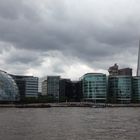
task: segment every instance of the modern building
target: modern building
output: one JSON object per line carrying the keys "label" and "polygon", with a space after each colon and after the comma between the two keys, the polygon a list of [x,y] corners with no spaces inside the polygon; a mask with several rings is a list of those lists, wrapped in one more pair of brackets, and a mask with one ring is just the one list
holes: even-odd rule
{"label": "modern building", "polygon": [[83,95],[83,99],[87,101],[92,101],[96,103],[97,102],[102,103],[106,102],[107,96],[107,79],[105,74],[99,73],[89,73],[85,74],[81,79],[82,81]]}
{"label": "modern building", "polygon": [[38,97],[38,77],[29,76],[15,75],[11,75],[15,81],[18,87],[20,95],[20,98],[21,100],[25,98],[26,97]]}
{"label": "modern building", "polygon": [[47,80],[44,80],[42,83],[42,96],[46,96],[47,94]]}
{"label": "modern building", "polygon": [[132,76],[109,76],[108,81],[108,101],[112,103],[129,103],[131,102],[132,92]]}
{"label": "modern building", "polygon": [[11,101],[18,101],[19,99],[19,94],[17,85],[14,80],[9,74],[5,72],[0,70],[0,102],[6,101],[10,102]]}
{"label": "modern building", "polygon": [[47,76],[47,95],[53,97],[55,100],[59,100],[59,96],[60,82],[60,76]]}
{"label": "modern building", "polygon": [[72,89],[71,80],[69,79],[60,79],[60,84],[59,93],[61,97],[66,99],[67,100],[68,100],[68,96],[72,93]]}
{"label": "modern building", "polygon": [[118,75],[125,75],[132,76],[132,68],[122,68],[124,69],[119,69],[118,71]]}
{"label": "modern building", "polygon": [[117,64],[113,64],[115,65],[108,68],[110,69],[108,69],[109,75],[116,76],[114,75],[118,75],[118,65]]}
{"label": "modern building", "polygon": [[110,76],[112,76],[125,75],[132,76],[132,68],[127,68],[119,69],[119,66],[116,64],[114,64],[114,66],[109,67],[108,71]]}
{"label": "modern building", "polygon": [[73,101],[77,102],[75,101],[80,101],[82,97],[82,82],[80,81],[72,81],[69,79],[61,79],[60,82],[60,97],[63,97],[61,98],[65,97],[67,101]]}
{"label": "modern building", "polygon": [[140,77],[136,76],[134,78],[133,76],[132,85],[133,89],[132,98],[132,102],[135,103],[140,103]]}
{"label": "modern building", "polygon": [[77,101],[81,101],[82,97],[83,99],[82,86],[82,81],[81,80],[79,81],[72,81],[72,94],[69,95],[71,95],[70,98],[77,102]]}

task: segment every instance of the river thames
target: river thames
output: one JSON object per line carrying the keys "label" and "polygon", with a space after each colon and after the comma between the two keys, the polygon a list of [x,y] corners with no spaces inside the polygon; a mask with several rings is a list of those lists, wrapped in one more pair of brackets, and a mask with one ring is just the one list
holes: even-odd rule
{"label": "river thames", "polygon": [[13,108],[0,108],[0,140],[140,140],[140,108],[82,108],[77,108],[71,107],[65,108],[61,107],[59,108],[27,108],[23,109]]}

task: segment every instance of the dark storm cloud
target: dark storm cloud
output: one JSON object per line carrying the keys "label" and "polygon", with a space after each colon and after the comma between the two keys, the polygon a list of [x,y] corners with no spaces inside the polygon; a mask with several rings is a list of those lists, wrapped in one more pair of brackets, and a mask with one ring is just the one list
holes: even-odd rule
{"label": "dark storm cloud", "polygon": [[[0,0],[0,40],[3,44],[0,44],[1,51],[4,47],[5,49],[4,44],[7,44],[6,49],[9,45],[9,53],[10,51],[11,45],[15,50],[8,54],[7,56],[5,55],[4,59],[7,64],[13,63],[26,65],[28,64],[35,68],[36,65],[41,66],[44,58],[48,56],[46,52],[54,51],[58,51],[62,53],[67,58],[72,59],[76,56],[76,60],[80,62],[88,65],[93,68],[106,69],[108,65],[109,65],[117,61],[124,65],[124,61],[123,59],[127,60],[127,56],[121,57],[120,58],[120,54],[129,55],[131,56],[131,53],[136,54],[137,50],[138,42],[137,44],[140,34],[140,25],[139,27],[140,19],[140,4],[139,0],[110,0],[106,1],[102,0],[101,1],[95,0],[94,1],[88,0],[70,0],[47,0],[37,1],[29,0],[30,1],[22,0]],[[53,72],[63,72],[64,69],[51,65],[54,67]],[[134,65],[133,64],[136,57],[130,62],[130,65]],[[61,63],[64,65],[66,63]]]}

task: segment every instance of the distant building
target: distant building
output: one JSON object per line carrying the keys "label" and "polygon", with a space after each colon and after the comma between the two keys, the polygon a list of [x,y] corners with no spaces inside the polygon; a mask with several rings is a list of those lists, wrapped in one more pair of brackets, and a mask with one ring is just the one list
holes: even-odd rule
{"label": "distant building", "polygon": [[43,96],[47,95],[47,80],[44,80],[42,83],[42,94]]}
{"label": "distant building", "polygon": [[11,75],[15,81],[18,87],[20,95],[21,100],[25,98],[26,97],[38,97],[38,79],[37,77],[29,76],[15,75]]}
{"label": "distant building", "polygon": [[82,97],[82,82],[80,81],[72,81],[69,79],[61,79],[60,82],[60,95],[61,97],[65,97],[67,100],[68,101],[80,101]]}
{"label": "distant building", "polygon": [[72,81],[72,97],[74,100],[75,101],[81,101],[82,97],[83,97],[82,88],[82,81],[81,80],[79,81]]}
{"label": "distant building", "polygon": [[133,88],[132,101],[134,103],[140,103],[140,77],[139,76],[135,76],[134,78],[133,76],[133,81],[132,82]]}
{"label": "distant building", "polygon": [[113,64],[115,65],[108,68],[110,69],[108,69],[109,75],[116,76],[114,75],[118,75],[118,65],[117,64]]}
{"label": "distant building", "polygon": [[109,76],[108,81],[108,101],[111,103],[129,103],[131,102],[132,90],[132,76],[127,76],[128,75],[124,76]]}
{"label": "distant building", "polygon": [[107,79],[105,74],[99,73],[88,73],[86,74],[81,78],[83,87],[83,99],[88,101],[92,101],[96,103],[97,102],[102,103],[106,102],[107,96]]}
{"label": "distant building", "polygon": [[62,98],[66,98],[67,101],[68,99],[68,95],[72,94],[72,90],[71,81],[70,79],[60,79],[60,90],[59,88],[60,95]]}
{"label": "distant building", "polygon": [[137,68],[137,72],[136,76],[133,77],[133,81],[132,82],[133,88],[132,101],[134,103],[140,103],[140,41],[139,39],[139,44],[138,57]]}
{"label": "distant building", "polygon": [[131,68],[127,68],[119,69],[119,66],[116,64],[114,64],[114,66],[109,67],[108,71],[110,76],[116,76],[123,75],[132,76],[132,69]]}
{"label": "distant building", "polygon": [[48,96],[52,96],[54,99],[59,100],[59,93],[60,85],[59,87],[60,80],[60,76],[47,76],[47,94]]}
{"label": "distant building", "polygon": [[119,69],[118,74],[119,75],[125,75],[132,76],[132,69],[130,68],[122,68],[124,69]]}

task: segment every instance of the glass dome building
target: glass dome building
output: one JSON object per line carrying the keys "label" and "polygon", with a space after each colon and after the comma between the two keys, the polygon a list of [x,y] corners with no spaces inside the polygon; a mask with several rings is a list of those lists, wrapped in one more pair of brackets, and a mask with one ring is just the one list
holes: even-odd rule
{"label": "glass dome building", "polygon": [[0,70],[0,100],[1,102],[6,101],[18,101],[19,99],[18,87],[17,86],[14,80],[11,76],[7,75],[9,74],[5,72]]}

